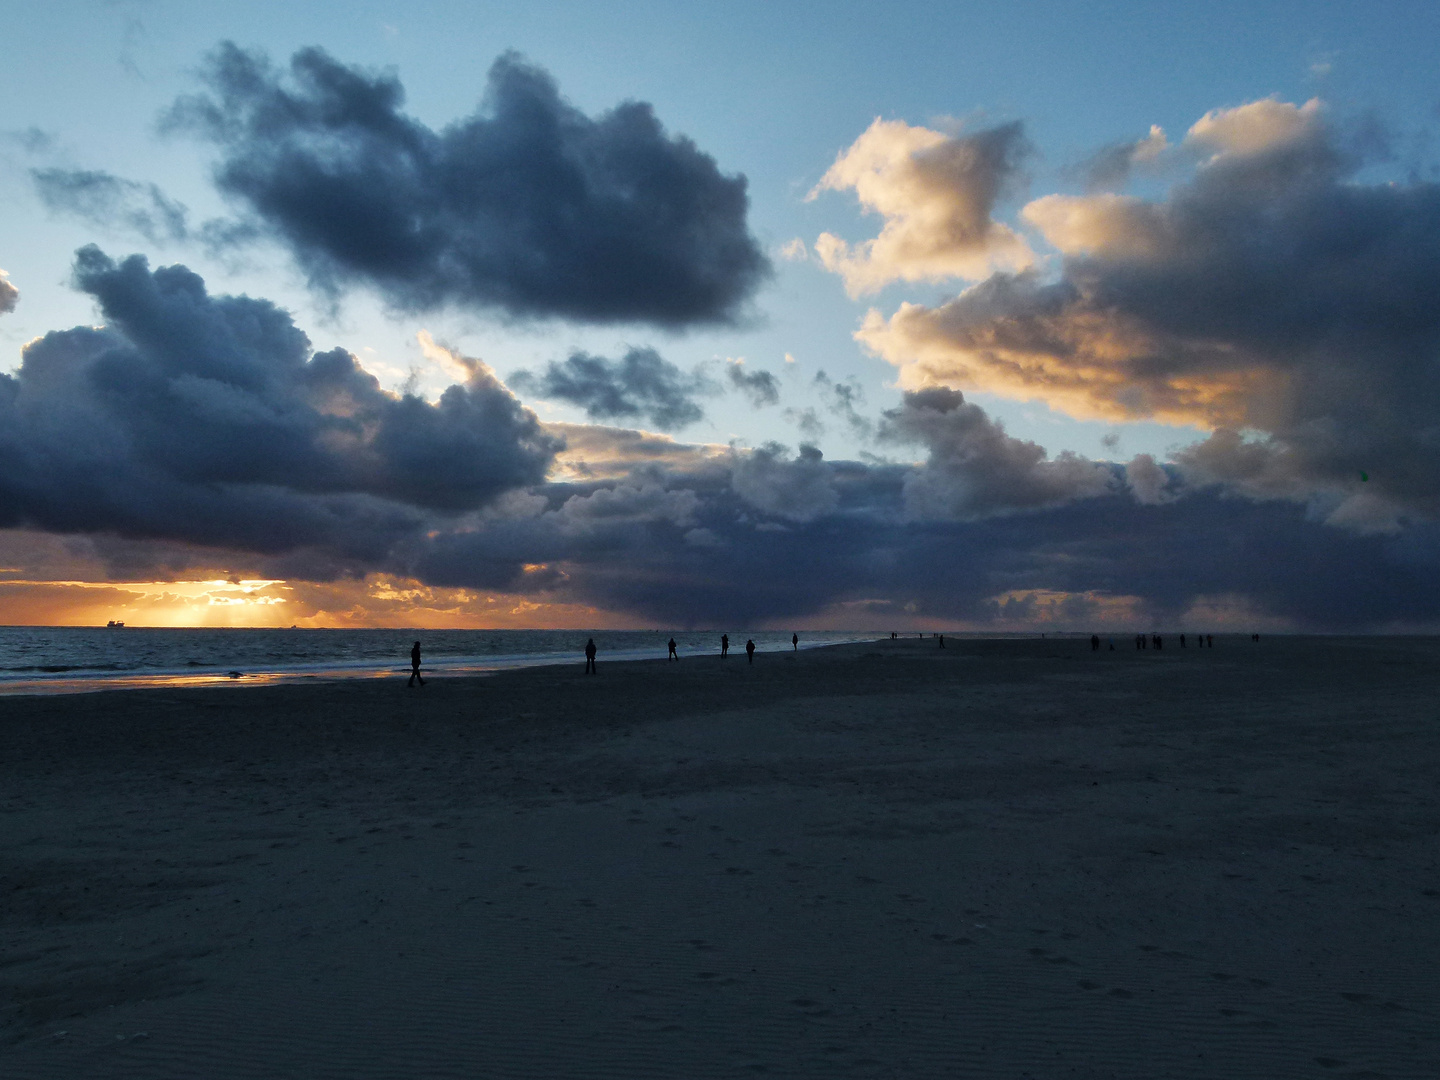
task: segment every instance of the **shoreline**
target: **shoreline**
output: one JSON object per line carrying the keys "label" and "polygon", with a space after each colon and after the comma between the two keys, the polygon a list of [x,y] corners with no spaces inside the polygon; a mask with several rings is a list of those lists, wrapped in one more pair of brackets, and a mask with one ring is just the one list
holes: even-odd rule
{"label": "shoreline", "polygon": [[[410,666],[399,658],[393,662],[359,662],[345,666],[319,664],[233,672],[218,666],[198,671],[159,670],[116,673],[47,674],[33,677],[0,677],[0,698],[128,692],[149,689],[228,689],[409,678]],[[445,657],[422,666],[422,673],[427,679],[486,678],[509,671],[584,663],[579,646],[574,654],[538,653],[465,658],[449,663]],[[1041,636],[1028,633],[998,634],[970,632],[943,635],[962,651],[966,643],[1085,642],[1090,638],[1087,633],[1064,631]],[[1261,639],[1269,643],[1289,640],[1362,642],[1424,640],[1432,635],[1329,635],[1269,634]],[[857,636],[848,640],[800,643],[799,652],[856,645],[889,643],[888,637]],[[612,664],[664,659],[647,651],[632,649],[619,654],[600,653],[600,663]],[[1102,652],[1114,640],[1116,653],[1133,651],[1131,638],[1116,639],[1102,636]],[[1251,644],[1248,634],[1215,635],[1223,646]],[[682,645],[681,659],[695,661],[718,656],[718,650],[686,653]],[[772,656],[792,651],[786,645],[775,645],[757,649],[757,655]],[[937,634],[927,631],[928,637],[901,636],[896,643],[935,642]],[[1171,656],[1183,652],[1175,646],[1176,635],[1165,635],[1171,643]],[[743,657],[743,648],[732,646],[732,654]],[[426,631],[404,630],[406,635]]]}
{"label": "shoreline", "polygon": [[[0,698],[116,692],[144,689],[214,689],[382,679],[409,676],[410,665],[397,660],[393,663],[359,662],[345,666],[319,664],[261,670],[228,671],[217,667],[201,671],[139,671],[111,674],[95,672],[6,678],[0,676]],[[451,659],[444,655],[436,662],[427,661],[421,669],[425,678],[480,678],[508,671],[584,662],[579,646],[575,654],[537,653]],[[613,655],[606,663],[635,662],[656,658],[652,652],[633,649]],[[801,643],[798,651],[852,644],[862,644],[871,639],[860,637],[850,640]],[[778,645],[757,649],[757,655],[791,651]],[[701,659],[711,653],[681,652],[682,659]]]}

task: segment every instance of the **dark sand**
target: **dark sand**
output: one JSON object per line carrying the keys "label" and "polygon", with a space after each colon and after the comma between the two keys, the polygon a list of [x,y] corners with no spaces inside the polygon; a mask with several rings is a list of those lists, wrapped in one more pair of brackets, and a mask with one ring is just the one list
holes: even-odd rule
{"label": "dark sand", "polygon": [[1440,641],[1222,638],[1212,650],[1090,652],[1088,641],[950,642],[943,654],[929,638],[796,654],[605,665],[590,679],[575,665],[408,688],[400,679],[249,689],[150,691],[0,701],[0,1077],[27,1078],[730,1077],[1440,1077]]}

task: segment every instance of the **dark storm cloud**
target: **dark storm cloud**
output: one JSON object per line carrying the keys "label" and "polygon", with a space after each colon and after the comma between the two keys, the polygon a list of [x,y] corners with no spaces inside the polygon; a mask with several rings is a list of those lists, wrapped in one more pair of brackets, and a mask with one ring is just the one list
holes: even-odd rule
{"label": "dark storm cloud", "polygon": [[[1282,619],[1307,629],[1376,628],[1440,619],[1440,548],[1435,537],[1362,536],[1325,526],[1294,503],[1251,503],[1205,491],[1158,505],[1142,505],[1116,487],[1096,496],[969,520],[920,519],[907,513],[905,488],[914,468],[825,461],[816,450],[768,447],[682,468],[648,467],[623,480],[595,485],[553,485],[535,513],[437,537],[418,548],[408,571],[433,584],[522,587],[521,561],[546,562],[555,574],[544,584],[546,597],[643,615],[663,625],[754,625],[863,603],[879,625],[915,617],[1013,625],[1026,614],[1074,629],[1210,628],[1221,620]],[[1037,592],[1062,594],[1049,611]]]}
{"label": "dark storm cloud", "polygon": [[50,210],[71,214],[90,224],[104,228],[125,227],[153,242],[183,240],[188,234],[186,207],[168,197],[154,184],[145,184],[115,176],[103,171],[47,168],[31,170],[31,177],[42,200]]}
{"label": "dark storm cloud", "polygon": [[107,325],[52,332],[26,346],[18,373],[0,378],[0,521],[62,531],[98,531],[276,552],[315,544],[372,564],[396,542],[420,532],[433,512],[458,512],[484,506],[509,490],[541,481],[559,445],[482,365],[474,364],[466,384],[451,386],[436,403],[389,394],[342,349],[316,353],[287,314],[265,300],[208,295],[200,278],[180,265],[152,271],[139,255],[116,263],[92,246],[78,252],[74,282],[96,300]]}
{"label": "dark storm cloud", "polygon": [[923,467],[907,475],[903,488],[908,514],[921,520],[970,519],[1046,506],[1102,494],[1115,484],[1114,474],[1104,466],[1067,452],[1050,461],[1043,446],[1010,436],[978,406],[965,402],[962,393],[940,387],[905,394],[901,407],[885,412],[879,434],[884,441],[925,445],[930,454]]}
{"label": "dark storm cloud", "polygon": [[628,419],[645,421],[662,430],[673,430],[703,419],[703,410],[694,399],[697,395],[715,392],[715,385],[698,372],[688,374],[650,348],[632,348],[618,361],[577,351],[562,362],[551,362],[539,376],[524,371],[510,378],[516,388],[543,398],[561,400],[581,407],[594,420]]}
{"label": "dark storm cloud", "polygon": [[1112,195],[1073,198],[1049,195],[1024,212],[1066,256],[1060,279],[999,274],[936,309],[909,304],[887,322],[873,316],[860,334],[873,348],[909,370],[906,381],[930,381],[1040,399],[1074,414],[1119,419],[1150,417],[1214,429],[1214,438],[1177,459],[1194,482],[1220,482],[1255,495],[1310,500],[1340,525],[1394,530],[1407,516],[1434,519],[1440,507],[1440,184],[1364,184],[1355,178],[1364,141],[1337,129],[1316,102],[1299,107],[1266,100],[1208,115],[1193,127],[1181,148],[1201,163],[1159,203]]}
{"label": "dark storm cloud", "polygon": [[1260,503],[1178,483],[1176,470],[1139,457],[1126,468],[1059,456],[1012,436],[956,391],[933,389],[908,394],[881,418],[879,437],[924,451],[918,463],[831,461],[814,448],[688,446],[661,436],[599,426],[541,426],[479,362],[435,404],[385,393],[343,350],[316,353],[285,312],[262,300],[208,295],[199,278],[181,266],[152,270],[139,257],[116,263],[91,247],[78,256],[75,283],[96,298],[106,325],[55,332],[27,345],[19,372],[0,377],[0,525],[90,536],[116,570],[245,564],[265,576],[314,580],[384,571],[430,585],[512,590],[546,601],[586,604],[667,624],[742,626],[857,608],[882,625],[914,617],[1013,627],[1022,616],[1072,628],[1144,629],[1265,618],[1313,629],[1378,629],[1440,623],[1440,529],[1425,523],[1368,533],[1332,528],[1307,507],[1283,500]]}
{"label": "dark storm cloud", "polygon": [[794,522],[807,522],[836,509],[839,501],[831,469],[826,467],[821,451],[812,446],[802,444],[797,457],[791,460],[785,448],[777,444],[769,444],[737,459],[733,468],[730,486],[749,505],[770,515]]}
{"label": "dark storm cloud", "polygon": [[204,72],[210,92],[176,102],[167,123],[210,138],[221,150],[215,182],[247,208],[256,223],[289,247],[317,287],[332,290],[349,283],[370,284],[398,309],[423,310],[450,305],[595,322],[644,321],[670,327],[734,320],[770,269],[746,223],[748,200],[744,176],[727,176],[686,137],[669,135],[646,103],[627,102],[592,119],[564,100],[549,74],[508,52],[494,62],[480,111],[435,132],[402,112],[404,92],[397,78],[340,64],[318,47],[300,50],[283,73],[261,56],[225,43],[212,55]]}
{"label": "dark storm cloud", "polygon": [[761,370],[747,371],[743,360],[730,360],[727,365],[727,377],[732,387],[744,395],[754,407],[759,408],[779,404],[779,380],[769,372]]}

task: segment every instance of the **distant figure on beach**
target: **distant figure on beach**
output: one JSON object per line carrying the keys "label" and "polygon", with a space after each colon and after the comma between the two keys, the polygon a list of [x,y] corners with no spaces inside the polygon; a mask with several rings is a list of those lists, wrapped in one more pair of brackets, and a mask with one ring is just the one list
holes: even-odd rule
{"label": "distant figure on beach", "polygon": [[411,652],[411,660],[412,672],[408,686],[413,686],[417,680],[423,688],[424,681],[420,673],[421,659],[421,652],[420,643],[418,640],[414,642]]}
{"label": "distant figure on beach", "polygon": [[597,651],[593,638],[588,639],[584,650],[586,659],[585,674],[595,673],[595,659]]}
{"label": "distant figure on beach", "polygon": [[722,634],[721,643],[721,658],[723,659],[728,656],[729,641],[728,634]]}
{"label": "distant figure on beach", "polygon": [[798,651],[798,634],[792,633],[792,651]]}
{"label": "distant figure on beach", "polygon": [[1158,650],[1163,650],[1163,639],[1161,635],[1155,634],[1153,639],[1154,643],[1154,647]]}
{"label": "distant figure on beach", "polygon": [[939,648],[944,650],[945,645],[943,633],[942,634],[938,634]]}
{"label": "distant figure on beach", "polygon": [[1179,636],[1179,641],[1182,648],[1186,648],[1186,636],[1182,632]]}
{"label": "distant figure on beach", "polygon": [[1092,634],[1090,641],[1091,645],[1092,651],[1099,651],[1100,641],[1098,635]]}
{"label": "distant figure on beach", "polygon": [[753,665],[753,658],[756,648],[753,639],[748,639],[745,648],[747,656],[747,661]]}
{"label": "distant figure on beach", "polygon": [[678,661],[678,655],[676,649],[676,643],[672,636],[668,643],[668,650],[667,661],[673,659]]}

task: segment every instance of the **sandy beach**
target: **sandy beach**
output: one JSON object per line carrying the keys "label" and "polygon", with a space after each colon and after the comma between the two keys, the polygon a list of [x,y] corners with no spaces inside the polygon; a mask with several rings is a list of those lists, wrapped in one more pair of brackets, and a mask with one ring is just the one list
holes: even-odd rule
{"label": "sandy beach", "polygon": [[0,1074],[8,1078],[171,1077],[887,1077],[1440,1077],[1440,643],[1432,639],[1216,638],[1214,649],[1090,651],[1088,641],[889,641],[793,654],[601,664],[593,678],[575,664],[406,687],[404,678],[244,689],[160,690],[0,700]]}

